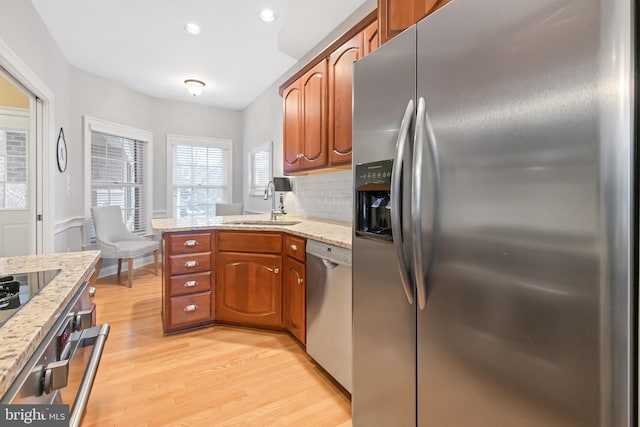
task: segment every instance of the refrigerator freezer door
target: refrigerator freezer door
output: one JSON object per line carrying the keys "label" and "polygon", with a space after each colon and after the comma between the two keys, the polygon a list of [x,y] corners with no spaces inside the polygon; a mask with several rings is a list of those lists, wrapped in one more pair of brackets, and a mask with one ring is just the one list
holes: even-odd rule
{"label": "refrigerator freezer door", "polygon": [[[439,241],[426,308],[417,314],[418,426],[618,427],[630,425],[630,266],[632,154],[629,92],[631,64],[629,2],[592,0],[487,0],[455,0],[418,24],[417,97],[424,97],[437,143],[441,174],[441,196]],[[424,205],[422,218],[424,246],[431,245],[432,208]],[[423,173],[425,192],[432,191],[432,173]],[[422,201],[433,200],[432,194],[424,194]]]}
{"label": "refrigerator freezer door", "polygon": [[[353,235],[353,299],[354,361],[352,405],[354,426],[370,427],[375,426],[415,426],[415,306],[409,303],[402,284],[393,242],[369,239]],[[354,94],[353,153],[355,165],[394,158],[399,129],[408,103],[415,95],[415,31],[411,28],[354,65]],[[408,197],[404,196],[402,206],[405,254],[409,254],[410,242]],[[409,147],[403,163],[407,169],[402,178],[403,192],[408,196],[410,185],[410,170]]]}

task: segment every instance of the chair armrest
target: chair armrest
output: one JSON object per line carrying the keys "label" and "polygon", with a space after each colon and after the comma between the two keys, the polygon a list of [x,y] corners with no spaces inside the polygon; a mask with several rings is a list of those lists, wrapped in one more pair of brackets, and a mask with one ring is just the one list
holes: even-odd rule
{"label": "chair armrest", "polygon": [[102,253],[102,258],[115,258],[118,248],[116,244],[112,242],[103,240],[96,237],[96,243],[98,248]]}

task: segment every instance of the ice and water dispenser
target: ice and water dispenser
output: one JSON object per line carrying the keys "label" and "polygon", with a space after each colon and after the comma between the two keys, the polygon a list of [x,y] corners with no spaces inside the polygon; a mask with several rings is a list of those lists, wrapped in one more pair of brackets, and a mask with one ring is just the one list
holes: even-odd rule
{"label": "ice and water dispenser", "polygon": [[391,176],[393,163],[392,159],[369,163],[356,165],[355,185],[356,189],[356,235],[366,237],[391,241],[392,237],[391,228]]}

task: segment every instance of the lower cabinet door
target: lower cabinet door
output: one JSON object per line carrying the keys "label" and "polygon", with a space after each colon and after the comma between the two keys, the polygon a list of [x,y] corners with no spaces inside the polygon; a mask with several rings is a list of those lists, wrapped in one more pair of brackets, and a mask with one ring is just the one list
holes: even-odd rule
{"label": "lower cabinet door", "polygon": [[285,326],[298,340],[304,344],[306,343],[306,295],[305,266],[304,264],[288,256],[285,263],[285,299],[286,303],[285,314]]}
{"label": "lower cabinet door", "polygon": [[259,326],[265,326],[283,328],[282,313],[282,259],[280,255],[226,252],[218,254],[216,278],[216,320]]}
{"label": "lower cabinet door", "polygon": [[211,292],[172,297],[170,298],[171,314],[171,327],[185,327],[212,320]]}

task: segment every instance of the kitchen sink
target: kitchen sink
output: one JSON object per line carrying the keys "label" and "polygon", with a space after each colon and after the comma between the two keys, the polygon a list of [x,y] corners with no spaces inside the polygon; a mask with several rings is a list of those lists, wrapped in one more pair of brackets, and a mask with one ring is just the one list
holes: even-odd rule
{"label": "kitchen sink", "polygon": [[234,221],[231,221],[226,224],[250,225],[270,225],[289,226],[298,224],[302,221],[275,220],[238,220]]}

